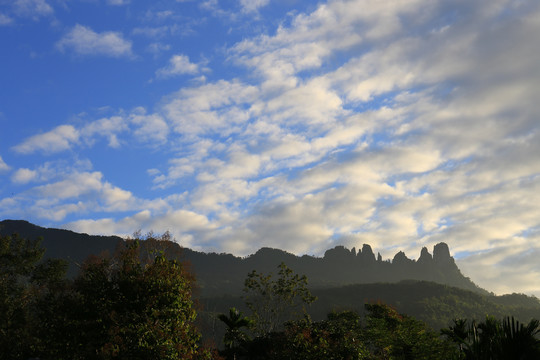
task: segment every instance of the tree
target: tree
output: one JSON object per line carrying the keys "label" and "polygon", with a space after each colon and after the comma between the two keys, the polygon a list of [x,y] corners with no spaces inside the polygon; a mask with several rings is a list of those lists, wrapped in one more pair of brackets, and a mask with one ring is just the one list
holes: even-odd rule
{"label": "tree", "polygon": [[350,311],[328,313],[327,320],[318,322],[304,321],[304,320],[288,323],[286,327],[284,339],[286,339],[285,345],[278,348],[281,353],[280,358],[315,360],[321,359],[330,360],[339,360],[343,359],[352,360],[356,360],[371,359],[370,354],[368,349],[363,342],[363,334],[364,330],[362,326],[360,317],[356,312]]}
{"label": "tree", "polygon": [[283,331],[269,333],[254,339],[246,344],[247,354],[246,359],[256,359],[275,360],[280,359],[327,360],[431,360],[446,360],[455,359],[456,351],[452,344],[442,338],[425,324],[412,318],[399,314],[393,309],[383,304],[367,304],[367,316],[362,320],[359,314],[351,311],[329,314],[326,321],[313,322],[308,319],[288,322]]}
{"label": "tree", "polygon": [[308,280],[305,275],[301,276],[296,274],[282,262],[278,267],[278,278],[273,280],[271,274],[265,275],[254,270],[248,274],[244,284],[245,300],[247,307],[251,310],[255,328],[255,332],[259,335],[263,335],[278,329],[284,322],[301,318],[307,314],[307,306],[316,300],[307,287]]}
{"label": "tree", "polygon": [[126,242],[125,248],[121,250],[116,258],[87,263],[74,284],[75,289],[81,296],[83,313],[80,321],[86,337],[94,340],[92,346],[104,358],[129,359],[193,359],[204,355],[199,346],[200,335],[194,323],[197,316],[192,299],[192,288],[193,278],[178,261],[166,259],[164,254],[159,252],[154,255],[153,261],[145,265],[141,263],[139,241],[135,240]]}
{"label": "tree", "polygon": [[501,321],[491,316],[487,316],[483,322],[478,323],[473,320],[469,324],[467,320],[461,319],[454,320],[454,325],[440,331],[458,346],[460,355],[460,359],[472,360],[481,359],[494,359],[498,360],[511,359],[525,360],[540,359],[540,339],[537,338],[540,331],[540,322],[535,319],[530,320],[527,325],[522,324],[513,317],[506,317]]}
{"label": "tree", "polygon": [[208,359],[212,355],[199,345],[201,336],[195,325],[196,312],[192,296],[193,277],[179,261],[167,258],[163,251],[154,251],[151,256],[142,250],[138,239],[125,241],[113,257],[91,257],[83,264],[80,274],[63,290],[47,298],[39,313],[42,317],[40,337],[41,342],[48,344],[38,355],[44,359]]}
{"label": "tree", "polygon": [[366,304],[365,307],[367,311],[365,335],[365,342],[377,358],[386,359],[406,360],[433,359],[450,359],[455,358],[455,351],[449,343],[440,339],[438,334],[432,330],[424,323],[406,315],[399,314],[395,309],[383,304],[378,303],[376,304]]}
{"label": "tree", "polygon": [[36,299],[47,294],[52,287],[61,282],[64,277],[67,267],[65,261],[50,259],[41,262],[45,250],[40,247],[40,239],[32,241],[15,234],[11,236],[0,236],[0,359],[26,359],[34,355],[38,346],[35,336],[37,318],[34,312]]}
{"label": "tree", "polygon": [[505,317],[502,322],[500,345],[500,359],[517,359],[521,360],[530,359],[540,359],[540,339],[538,339],[538,334],[540,334],[540,322],[536,319],[531,319],[527,325],[522,324],[513,317]]}
{"label": "tree", "polygon": [[221,314],[217,317],[228,327],[224,336],[224,343],[226,347],[225,355],[233,356],[231,357],[236,360],[236,354],[238,350],[239,345],[243,342],[247,340],[247,336],[241,329],[245,327],[250,327],[253,323],[251,319],[243,316],[243,314],[233,307],[229,309],[229,315]]}

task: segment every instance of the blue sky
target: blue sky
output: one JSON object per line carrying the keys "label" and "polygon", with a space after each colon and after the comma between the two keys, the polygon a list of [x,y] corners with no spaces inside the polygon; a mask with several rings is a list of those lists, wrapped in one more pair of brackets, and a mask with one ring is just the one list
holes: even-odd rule
{"label": "blue sky", "polygon": [[400,250],[415,259],[423,247],[446,241],[464,273],[479,285],[497,293],[520,292],[540,296],[540,138],[539,128],[540,49],[540,2],[521,0],[340,0],[315,2],[299,0],[162,1],[96,0],[0,0],[0,219],[25,219],[41,226],[64,228],[86,233],[129,235],[137,230],[161,232],[169,230],[180,244],[199,250],[249,254],[266,245],[299,254],[320,255],[337,244],[360,248],[366,242],[387,259]]}

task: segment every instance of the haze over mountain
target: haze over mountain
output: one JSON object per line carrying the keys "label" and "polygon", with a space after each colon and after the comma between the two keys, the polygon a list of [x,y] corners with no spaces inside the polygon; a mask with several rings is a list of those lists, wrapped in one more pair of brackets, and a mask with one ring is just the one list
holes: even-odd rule
{"label": "haze over mountain", "polygon": [[[239,257],[228,254],[205,253],[183,248],[175,243],[171,253],[180,255],[182,260],[189,263],[191,271],[195,274],[197,287],[196,296],[203,307],[201,314],[201,324],[214,341],[222,337],[221,330],[214,329],[216,314],[226,313],[231,306],[247,312],[242,295],[243,284],[248,272],[255,270],[266,273],[275,273],[277,267],[282,261],[297,273],[307,275],[310,288],[319,299],[308,310],[315,320],[322,320],[330,311],[351,310],[362,312],[364,302],[382,301],[397,308],[400,312],[411,315],[426,322],[436,329],[448,326],[455,317],[483,319],[487,313],[499,317],[511,314],[524,321],[534,318],[540,318],[540,300],[519,293],[497,296],[477,286],[458,269],[446,243],[438,243],[431,254],[425,247],[416,261],[410,259],[401,251],[395,254],[392,259],[383,260],[380,254],[375,255],[371,246],[366,244],[359,250],[337,246],[326,251],[323,257],[298,256],[279,249],[263,248],[248,257]],[[69,263],[69,275],[74,276],[88,255],[111,254],[124,239],[117,236],[94,236],[66,230],[40,227],[23,220],[5,220],[0,222],[0,235],[17,234],[30,239],[42,238],[42,244],[46,251],[45,256],[67,259]]]}
{"label": "haze over mountain", "polygon": [[[346,249],[343,245],[327,250],[322,258],[304,255],[299,257],[279,249],[263,248],[249,256],[242,258],[227,254],[206,253],[194,251],[186,248],[182,249],[182,258],[190,263],[192,270],[195,274],[202,296],[211,296],[228,294],[237,295],[241,293],[246,275],[253,270],[268,273],[274,273],[282,261],[296,272],[307,275],[311,287],[327,287],[366,283],[397,282],[403,280],[422,280],[435,282],[478,292],[488,293],[478,287],[469,279],[463,276],[451,256],[447,243],[438,243],[433,250],[433,255],[424,247],[418,260],[410,260],[401,250],[390,260],[383,260],[380,254],[375,255],[370,245],[365,244],[361,249]],[[75,274],[78,266],[91,254],[97,255],[106,252],[112,254],[122,238],[114,236],[92,236],[59,229],[47,229],[23,221],[5,220],[0,223],[0,234],[7,235],[15,233],[30,239],[43,238],[42,244],[46,251],[45,256],[67,259],[70,263],[70,274]]]}

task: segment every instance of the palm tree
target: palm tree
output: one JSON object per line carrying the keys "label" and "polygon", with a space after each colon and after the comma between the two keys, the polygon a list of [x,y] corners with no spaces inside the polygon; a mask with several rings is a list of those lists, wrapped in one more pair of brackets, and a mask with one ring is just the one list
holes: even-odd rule
{"label": "palm tree", "polygon": [[500,345],[500,359],[514,359],[518,360],[535,359],[540,359],[540,340],[537,335],[540,334],[540,322],[533,318],[527,325],[521,324],[512,317],[507,317],[503,319],[501,330]]}
{"label": "palm tree", "polygon": [[246,317],[239,311],[234,307],[229,309],[229,315],[224,314],[220,314],[217,318],[227,325],[227,329],[224,338],[224,343],[226,347],[226,353],[231,354],[233,359],[236,359],[236,353],[241,343],[247,339],[246,335],[241,329],[245,327],[249,327],[253,324],[252,320]]}
{"label": "palm tree", "polygon": [[470,332],[468,327],[467,320],[463,319],[454,319],[454,325],[447,328],[441,330],[441,334],[447,336],[448,340],[449,339],[458,345],[459,349],[460,359],[462,358],[461,355],[465,356],[466,351],[465,351]]}
{"label": "palm tree", "polygon": [[538,336],[540,333],[540,321],[533,319],[526,325],[520,323],[512,317],[506,317],[502,321],[498,320],[493,317],[488,316],[485,321],[477,324],[473,319],[469,327],[466,320],[454,320],[454,326],[441,330],[442,334],[447,336],[451,340],[459,345],[460,353],[460,357],[469,360],[534,360],[540,359],[540,340]]}

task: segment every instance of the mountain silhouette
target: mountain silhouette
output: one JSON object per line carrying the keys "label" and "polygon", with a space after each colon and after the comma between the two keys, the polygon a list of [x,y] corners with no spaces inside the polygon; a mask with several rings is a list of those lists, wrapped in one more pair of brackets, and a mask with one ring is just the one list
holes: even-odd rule
{"label": "mountain silhouette", "polygon": [[[438,243],[433,250],[432,256],[424,246],[418,260],[409,259],[401,250],[391,260],[383,260],[379,253],[376,257],[370,245],[366,244],[358,251],[354,248],[350,250],[340,245],[326,251],[323,257],[297,256],[282,250],[270,248],[262,248],[254,254],[243,258],[228,254],[204,253],[185,248],[181,250],[182,260],[188,262],[197,279],[197,285],[202,296],[236,295],[241,294],[246,276],[252,270],[267,273],[275,272],[279,264],[283,262],[297,273],[308,276],[310,286],[314,288],[332,287],[356,284],[381,283],[395,283],[405,280],[429,281],[486,294],[486,290],[480,288],[462,274],[451,255],[447,243]],[[42,246],[46,249],[45,258],[65,258],[69,263],[68,275],[73,276],[77,273],[79,267],[89,255],[112,254],[123,239],[117,236],[98,236],[78,233],[67,230],[40,227],[23,220],[5,220],[0,222],[0,235],[10,235],[16,233],[23,237],[30,239],[42,238]]]}

